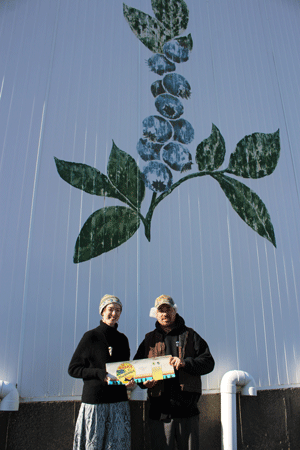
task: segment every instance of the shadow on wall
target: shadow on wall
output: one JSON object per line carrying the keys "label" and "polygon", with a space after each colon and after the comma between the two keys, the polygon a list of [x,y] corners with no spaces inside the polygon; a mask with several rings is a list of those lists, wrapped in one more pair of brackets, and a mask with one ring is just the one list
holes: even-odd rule
{"label": "shadow on wall", "polygon": [[[237,416],[238,450],[250,450],[298,450],[300,439],[300,388],[280,390],[258,391],[257,397],[245,397],[237,396]],[[81,402],[65,402],[45,402],[21,403],[19,411],[13,412],[0,412],[0,450],[71,450],[75,423]],[[201,411],[200,417],[201,443],[200,450],[220,450],[221,443],[220,395],[216,394],[202,395],[199,406]],[[147,421],[147,403],[141,402],[131,402],[132,424],[132,450],[150,450]]]}

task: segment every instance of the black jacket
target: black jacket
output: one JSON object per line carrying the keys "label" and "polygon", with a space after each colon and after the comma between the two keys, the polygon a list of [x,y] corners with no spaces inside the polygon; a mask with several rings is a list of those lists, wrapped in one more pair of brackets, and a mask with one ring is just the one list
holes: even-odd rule
{"label": "black jacket", "polygon": [[[127,337],[123,334],[117,331],[117,327],[110,327],[101,321],[100,326],[85,333],[77,347],[70,362],[68,370],[69,375],[75,378],[82,378],[84,382],[82,394],[82,402],[90,404],[111,403],[127,401],[127,393],[125,385],[108,385],[104,380],[106,376],[106,363],[111,362],[126,361],[130,359],[130,351]],[[112,355],[109,354],[109,347],[112,347]]]}
{"label": "black jacket", "polygon": [[[140,359],[148,357],[153,350],[151,342],[161,342],[163,345],[158,346],[160,354],[179,356],[179,347],[188,333],[190,342],[182,351],[185,367],[175,371],[175,378],[162,381],[153,388],[148,390],[150,405],[149,417],[153,419],[164,420],[169,418],[182,417],[190,417],[199,414],[199,410],[197,405],[201,392],[201,375],[204,375],[212,371],[214,367],[214,361],[206,341],[193,330],[185,326],[184,319],[177,314],[173,328],[167,335],[161,328],[157,321],[155,331],[148,334],[140,345],[134,359]],[[195,389],[190,388],[194,385]]]}

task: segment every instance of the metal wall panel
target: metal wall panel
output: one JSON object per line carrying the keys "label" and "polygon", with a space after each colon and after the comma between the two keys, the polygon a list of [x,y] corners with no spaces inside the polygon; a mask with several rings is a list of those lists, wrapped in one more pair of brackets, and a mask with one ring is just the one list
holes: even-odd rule
{"label": "metal wall panel", "polygon": [[[1,312],[0,317],[0,378],[17,384],[23,399],[59,399],[81,394],[81,381],[72,380],[67,373],[68,364],[75,347],[85,330],[99,325],[98,306],[101,297],[108,292],[118,295],[124,304],[119,328],[129,336],[132,356],[145,333],[153,328],[155,322],[148,315],[156,297],[163,293],[172,295],[188,325],[194,327],[208,342],[217,362],[214,372],[203,379],[207,392],[218,390],[221,378],[227,370],[240,369],[251,373],[261,388],[299,385],[299,215],[299,117],[300,113],[299,2],[290,0],[187,0],[190,18],[186,34],[191,33],[194,46],[188,61],[178,65],[177,72],[190,81],[192,97],[184,103],[184,117],[194,126],[195,136],[189,147],[194,161],[192,172],[196,172],[195,155],[197,145],[210,135],[213,123],[218,127],[226,142],[225,169],[238,142],[247,135],[280,131],[281,155],[274,173],[262,179],[239,179],[260,196],[269,211],[276,236],[277,248],[245,224],[233,209],[215,179],[205,176],[189,180],[176,189],[159,204],[153,214],[150,243],[145,237],[143,224],[129,240],[113,250],[85,262],[73,264],[74,245],[84,223],[93,212],[104,207],[121,205],[118,200],[88,194],[64,182],[56,170],[54,159],[86,164],[106,174],[112,142],[135,159],[142,169],[144,163],[135,149],[142,134],[142,119],[157,113],[149,85],[160,77],[148,69],[146,61],[152,54],[133,34],[123,16],[123,3],[119,0],[49,0],[5,1],[0,2],[0,207],[1,214],[0,259]],[[132,0],[127,4],[153,16],[150,0]],[[153,195],[147,188],[141,211],[145,216]]]}

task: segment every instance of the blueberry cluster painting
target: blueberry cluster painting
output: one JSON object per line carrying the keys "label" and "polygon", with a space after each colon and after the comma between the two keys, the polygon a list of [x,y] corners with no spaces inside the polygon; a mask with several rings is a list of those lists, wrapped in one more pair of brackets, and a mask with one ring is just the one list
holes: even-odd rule
{"label": "blueberry cluster painting", "polygon": [[[193,47],[192,35],[183,36],[189,21],[189,11],[186,3],[182,0],[151,0],[154,17],[123,4],[124,16],[134,34],[153,54],[148,60],[144,68],[157,74],[157,79],[150,87],[157,113],[144,118],[142,125],[143,134],[137,143],[136,150],[143,163],[141,169],[133,157],[122,150],[113,142],[107,168],[107,175],[92,167],[81,163],[65,161],[55,158],[56,168],[61,178],[73,186],[91,195],[112,197],[121,202],[120,206],[105,207],[94,212],[85,222],[76,241],[74,253],[74,262],[79,263],[101,255],[114,249],[130,239],[142,225],[149,243],[151,238],[151,222],[154,211],[158,204],[184,182],[196,177],[210,176],[218,183],[233,208],[245,223],[262,237],[267,239],[276,247],[275,233],[267,208],[258,195],[235,177],[257,179],[271,174],[276,167],[280,152],[279,130],[273,133],[267,134],[257,132],[245,137],[238,142],[234,151],[230,156],[228,168],[220,169],[224,162],[226,149],[224,138],[216,125],[212,124],[211,134],[199,144],[194,144],[194,126],[184,119],[184,106],[191,96],[191,87],[188,81],[176,71],[188,60]],[[147,188],[153,192],[147,214],[142,216],[141,207]],[[176,182],[172,180],[176,171],[179,175]]]}

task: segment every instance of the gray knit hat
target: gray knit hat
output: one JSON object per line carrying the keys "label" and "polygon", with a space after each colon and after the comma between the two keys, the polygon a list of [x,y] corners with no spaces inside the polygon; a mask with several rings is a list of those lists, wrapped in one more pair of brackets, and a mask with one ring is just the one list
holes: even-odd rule
{"label": "gray knit hat", "polygon": [[101,299],[99,307],[99,314],[102,315],[102,312],[105,307],[109,304],[113,304],[111,303],[118,304],[121,308],[122,311],[122,304],[118,297],[111,295],[105,294]]}

